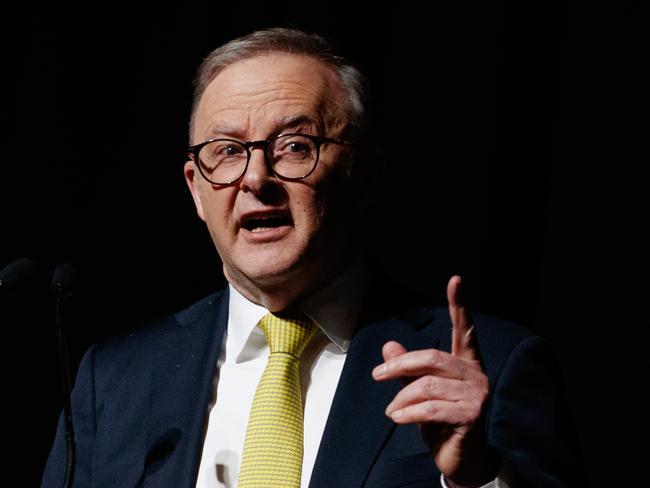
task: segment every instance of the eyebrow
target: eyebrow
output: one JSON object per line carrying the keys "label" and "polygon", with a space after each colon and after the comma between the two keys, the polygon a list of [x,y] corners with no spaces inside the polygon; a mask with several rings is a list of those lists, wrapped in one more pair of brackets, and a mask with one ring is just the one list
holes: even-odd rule
{"label": "eyebrow", "polygon": [[[301,127],[315,127],[320,134],[323,130],[323,124],[322,122],[304,114],[290,115],[281,117],[276,120],[275,127],[268,135],[268,139],[274,137],[284,132],[289,129],[297,130]],[[220,137],[224,137],[236,139],[244,139],[242,130],[231,126],[223,125],[213,126],[206,134],[208,140]]]}
{"label": "eyebrow", "polygon": [[318,132],[322,134],[323,128],[322,120],[316,120],[304,114],[299,114],[301,115],[288,116],[280,118],[276,127],[278,128],[271,135],[278,135],[288,129],[296,129],[302,126],[315,126]]}

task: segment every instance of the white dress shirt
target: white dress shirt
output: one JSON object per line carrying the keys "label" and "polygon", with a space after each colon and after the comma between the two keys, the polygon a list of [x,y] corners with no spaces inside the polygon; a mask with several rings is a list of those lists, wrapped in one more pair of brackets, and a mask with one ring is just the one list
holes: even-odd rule
{"label": "white dress shirt", "polygon": [[[236,488],[246,430],[255,391],[266,365],[269,351],[264,334],[257,325],[268,310],[247,300],[236,288],[229,285],[229,312],[227,328],[217,364],[207,427],[199,469],[196,488]],[[364,264],[359,262],[298,307],[319,326],[319,333],[309,343],[300,360],[304,409],[304,446],[301,488],[308,487],[321,439],[355,325],[366,288],[367,273]],[[502,468],[499,478],[481,488],[511,488],[510,484],[504,482],[508,477]],[[441,476],[442,487],[447,486]]]}
{"label": "white dress shirt", "polygon": [[[210,411],[196,486],[198,488],[236,488],[246,430],[255,391],[266,365],[269,351],[265,336],[257,324],[268,311],[264,308],[249,301],[230,284],[229,291],[229,315],[225,340],[218,360],[213,391],[216,395],[210,405]],[[323,432],[345,359],[347,350],[365,290],[366,272],[363,263],[357,263],[335,280],[298,307],[319,326],[319,333],[310,341],[300,360],[304,406],[304,447],[301,488],[308,486]]]}

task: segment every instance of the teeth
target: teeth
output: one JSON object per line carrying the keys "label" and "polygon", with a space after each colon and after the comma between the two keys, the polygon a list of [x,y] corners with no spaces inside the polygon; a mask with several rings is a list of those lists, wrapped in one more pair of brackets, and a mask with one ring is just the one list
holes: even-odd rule
{"label": "teeth", "polygon": [[255,218],[249,219],[242,224],[242,227],[250,231],[255,232],[262,232],[274,229],[275,228],[283,226],[290,224],[289,223],[288,219],[281,216],[275,217],[269,217]]}

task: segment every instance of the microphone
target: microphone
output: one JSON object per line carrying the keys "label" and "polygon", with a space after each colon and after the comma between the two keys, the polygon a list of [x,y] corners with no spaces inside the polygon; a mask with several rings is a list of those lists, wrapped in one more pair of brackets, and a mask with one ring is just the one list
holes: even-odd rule
{"label": "microphone", "polygon": [[56,298],[56,319],[61,386],[63,399],[63,410],[65,430],[65,441],[67,458],[64,487],[71,488],[73,480],[75,463],[75,440],[71,404],[71,384],[69,360],[64,331],[64,306],[66,301],[70,297],[75,276],[74,266],[70,264],[60,264],[54,269],[51,286],[51,290]]}
{"label": "microphone", "polygon": [[17,284],[25,279],[29,275],[35,271],[36,267],[35,261],[29,258],[21,257],[4,267],[0,272],[0,290],[7,290],[13,287]]}
{"label": "microphone", "polygon": [[70,294],[75,276],[75,269],[73,265],[68,263],[61,264],[56,267],[53,273],[51,286],[51,290],[57,297],[63,294]]}

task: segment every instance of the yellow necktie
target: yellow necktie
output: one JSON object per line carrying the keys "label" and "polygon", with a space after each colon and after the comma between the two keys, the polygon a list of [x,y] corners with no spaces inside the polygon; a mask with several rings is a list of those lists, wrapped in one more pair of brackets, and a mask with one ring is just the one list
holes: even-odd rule
{"label": "yellow necktie", "polygon": [[299,358],[306,346],[317,330],[315,324],[307,318],[283,317],[269,313],[262,318],[259,325],[265,334],[270,348],[269,360],[256,390],[248,423],[238,483],[238,488],[258,488],[267,487],[300,488],[303,451],[303,412],[299,366]]}

